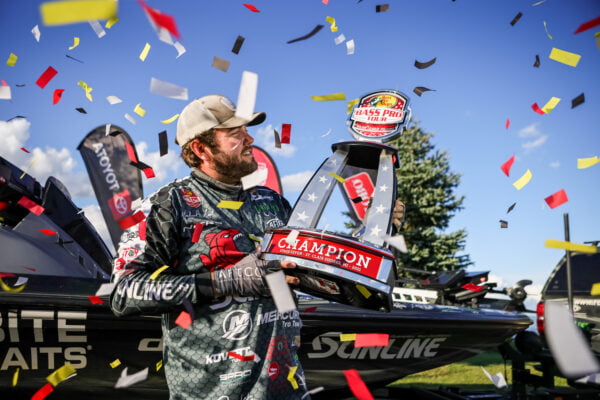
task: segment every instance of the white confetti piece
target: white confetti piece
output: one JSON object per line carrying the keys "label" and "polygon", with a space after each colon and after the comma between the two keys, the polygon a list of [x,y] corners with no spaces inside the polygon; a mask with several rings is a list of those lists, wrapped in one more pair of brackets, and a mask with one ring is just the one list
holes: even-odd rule
{"label": "white confetti piece", "polygon": [[181,100],[188,100],[188,89],[168,82],[162,81],[153,77],[151,78],[150,91],[151,93],[163,96],[170,98]]}
{"label": "white confetti piece", "polygon": [[178,58],[186,52],[186,50],[184,46],[179,42],[178,41],[173,44],[178,53],[177,57],[175,58]]}
{"label": "white confetti piece", "polygon": [[35,25],[31,31],[36,41],[38,42],[40,41],[41,33],[38,25]]}
{"label": "white confetti piece", "polygon": [[99,288],[95,294],[95,296],[101,297],[100,296],[110,295],[115,285],[114,283],[103,283]]}
{"label": "white confetti piece", "polygon": [[350,55],[354,54],[355,51],[355,47],[354,40],[350,40],[346,42],[347,54],[348,55]]}
{"label": "white confetti piece", "polygon": [[292,230],[287,236],[285,239],[285,240],[290,246],[294,246],[297,240],[299,233],[300,232],[296,230]]}
{"label": "white confetti piece", "polygon": [[334,42],[337,46],[338,45],[345,41],[346,39],[344,35],[345,34],[341,34],[335,38],[334,37]]}
{"label": "white confetti piece", "polygon": [[295,303],[289,287],[286,281],[284,272],[280,270],[273,273],[267,274],[265,278],[278,311],[282,313],[294,310],[296,309]]}
{"label": "white confetti piece", "polygon": [[1,87],[0,85],[0,99],[6,100],[10,100],[12,99],[11,90],[10,86],[6,85],[7,86],[2,85]]}
{"label": "white confetti piece", "polygon": [[498,373],[492,376],[484,367],[481,367],[483,371],[488,378],[496,387],[497,388],[502,388],[507,387],[507,383],[502,373]]}
{"label": "white confetti piece", "polygon": [[12,286],[17,287],[18,287],[23,285],[27,283],[28,279],[27,277],[19,277],[15,284]]}
{"label": "white confetti piece", "polygon": [[148,367],[138,372],[131,375],[127,375],[127,366],[122,372],[119,378],[114,387],[117,388],[123,388],[131,386],[142,381],[146,380],[148,376]]}
{"label": "white confetti piece", "polygon": [[258,80],[258,74],[248,71],[243,71],[237,102],[237,108],[235,113],[235,117],[239,117],[249,121],[254,113],[254,108],[256,99]]}
{"label": "white confetti piece", "polygon": [[388,236],[386,239],[387,243],[400,251],[407,254],[408,250],[403,235],[398,235],[396,236]]}
{"label": "white confetti piece", "polygon": [[136,121],[132,116],[127,113],[124,115],[127,120],[133,124],[136,125]]}
{"label": "white confetti piece", "polygon": [[100,23],[96,20],[92,20],[88,21],[90,25],[98,37],[99,38],[101,38],[106,35],[106,33]]}
{"label": "white confetti piece", "polygon": [[122,101],[119,97],[112,95],[110,95],[106,97],[106,100],[112,105],[117,104],[122,102]]}

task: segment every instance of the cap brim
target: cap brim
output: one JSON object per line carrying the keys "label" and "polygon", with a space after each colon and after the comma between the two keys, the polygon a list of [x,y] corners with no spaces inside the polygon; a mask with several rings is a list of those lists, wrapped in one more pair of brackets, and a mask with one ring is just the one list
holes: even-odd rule
{"label": "cap brim", "polygon": [[235,116],[226,121],[221,124],[215,126],[212,128],[233,128],[245,125],[252,126],[260,124],[265,121],[266,115],[264,112],[254,113],[251,120],[249,121],[243,118]]}

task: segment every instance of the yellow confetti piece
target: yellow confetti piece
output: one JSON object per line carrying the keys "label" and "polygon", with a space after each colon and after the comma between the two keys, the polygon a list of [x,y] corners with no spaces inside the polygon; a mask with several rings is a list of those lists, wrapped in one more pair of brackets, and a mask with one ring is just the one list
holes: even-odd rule
{"label": "yellow confetti piece", "polygon": [[46,377],[46,380],[50,383],[55,387],[60,383],[71,376],[77,372],[69,363],[67,363],[56,370]]}
{"label": "yellow confetti piece", "polygon": [[263,240],[259,237],[255,236],[251,234],[248,234],[248,237],[252,240],[257,242],[261,242]]}
{"label": "yellow confetti piece", "polygon": [[17,367],[15,373],[13,375],[12,382],[12,386],[15,387],[17,385],[19,376],[20,367]]}
{"label": "yellow confetti piece", "polygon": [[156,371],[158,371],[162,368],[163,364],[163,362],[164,361],[160,360],[156,363]]}
{"label": "yellow confetti piece", "polygon": [[178,113],[169,118],[170,119],[159,121],[163,124],[169,124],[173,122],[178,118],[180,114]]}
{"label": "yellow confetti piece", "polygon": [[594,296],[599,295],[600,295],[600,283],[594,283],[591,290],[590,295]]}
{"label": "yellow confetti piece", "polygon": [[237,201],[233,201],[221,200],[217,206],[218,208],[222,208],[238,210],[243,204],[243,202]]}
{"label": "yellow confetti piece", "polygon": [[151,46],[149,43],[146,43],[142,51],[139,56],[139,57],[142,62],[145,61],[146,58],[150,50]]}
{"label": "yellow confetti piece", "polygon": [[295,390],[299,388],[299,386],[294,377],[298,366],[290,366],[289,368],[289,372],[287,378],[287,379]]}
{"label": "yellow confetti piece", "polygon": [[346,100],[345,94],[343,93],[336,93],[332,94],[315,96],[311,96],[311,99],[315,101],[331,101],[342,100]]}
{"label": "yellow confetti piece", "polygon": [[513,185],[517,190],[521,190],[524,186],[528,184],[532,177],[532,172],[528,169],[518,180],[513,183]]}
{"label": "yellow confetti piece", "polygon": [[6,65],[13,67],[16,63],[18,59],[18,55],[17,57],[14,53],[10,53],[10,54],[6,62]]}
{"label": "yellow confetti piece", "polygon": [[149,278],[152,280],[155,280],[158,276],[161,273],[169,267],[168,265],[163,265],[163,266],[156,270],[151,274]]}
{"label": "yellow confetti piece", "polygon": [[336,22],[335,18],[328,16],[326,18],[326,22],[330,23],[331,24],[330,28],[331,32],[336,32],[338,31],[338,27],[336,26]]}
{"label": "yellow confetti piece", "polygon": [[80,43],[80,38],[78,37],[74,37],[73,43],[74,44],[67,49],[71,50],[77,47]]}
{"label": "yellow confetti piece", "polygon": [[121,361],[118,359],[116,359],[110,363],[111,368],[115,368],[121,365]]}
{"label": "yellow confetti piece", "polygon": [[35,157],[21,175],[20,178],[21,180],[26,175],[28,170],[35,165],[35,164],[39,159],[39,157]]}
{"label": "yellow confetti piece", "polygon": [[561,100],[561,99],[556,97],[552,97],[541,109],[547,114],[551,112],[558,104]]}
{"label": "yellow confetti piece", "polygon": [[549,58],[558,62],[574,67],[576,67],[581,58],[582,57],[578,54],[566,51],[556,48],[552,48]]}
{"label": "yellow confetti piece", "polygon": [[344,178],[332,172],[329,172],[329,176],[330,175],[335,179],[341,183],[345,183],[347,181]]}
{"label": "yellow confetti piece", "polygon": [[577,168],[579,169],[583,169],[588,168],[600,162],[600,158],[597,156],[593,156],[595,157],[585,158],[581,158],[577,159]]}
{"label": "yellow confetti piece", "polygon": [[358,104],[359,100],[358,98],[353,100],[352,100],[348,102],[347,110],[347,114],[350,114],[355,105]]}
{"label": "yellow confetti piece", "polygon": [[344,342],[347,341],[355,341],[356,339],[356,335],[355,333],[353,334],[340,334],[340,341]]}
{"label": "yellow confetti piece", "polygon": [[363,286],[359,284],[357,284],[355,285],[357,289],[364,297],[368,299],[372,294],[371,293],[368,289]]}
{"label": "yellow confetti piece", "polygon": [[552,239],[547,239],[545,243],[545,247],[559,249],[563,249],[565,250],[591,254],[593,253],[597,253],[597,247],[592,245],[586,245],[569,242],[565,241],[561,241]]}
{"label": "yellow confetti piece", "polygon": [[548,30],[546,21],[543,21],[543,24],[548,38],[552,40],[553,39],[552,34],[551,36]]}
{"label": "yellow confetti piece", "polygon": [[11,287],[6,284],[3,280],[4,279],[0,278],[0,289],[1,287],[3,291],[11,293],[18,293],[22,291],[25,287],[27,285],[21,285],[17,287]]}
{"label": "yellow confetti piece", "polygon": [[141,103],[139,103],[135,106],[134,111],[135,113],[142,117],[144,117],[146,113],[146,110],[141,107]]}
{"label": "yellow confetti piece", "polygon": [[60,25],[77,23],[82,22],[86,22],[90,20],[103,20],[115,18],[117,14],[117,10],[118,2],[111,0],[84,0],[80,1],[55,1],[42,3],[40,7],[40,12],[43,25]]}
{"label": "yellow confetti piece", "polygon": [[86,93],[86,97],[91,103],[93,100],[91,94],[92,90],[93,90],[88,84],[83,81],[78,81],[77,85],[81,87],[85,92]]}
{"label": "yellow confetti piece", "polygon": [[114,17],[107,20],[107,22],[105,24],[105,28],[108,29],[109,29],[116,24],[119,20],[119,18],[118,17]]}

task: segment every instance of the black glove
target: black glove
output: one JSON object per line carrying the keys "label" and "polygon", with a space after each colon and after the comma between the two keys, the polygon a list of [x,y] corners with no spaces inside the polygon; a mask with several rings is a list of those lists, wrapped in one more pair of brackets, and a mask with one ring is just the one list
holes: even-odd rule
{"label": "black glove", "polygon": [[278,271],[281,267],[280,262],[275,260],[269,261],[262,260],[257,257],[256,252],[248,255],[231,267],[214,271],[213,280],[212,282],[217,296],[224,296],[228,295],[237,296],[259,296],[257,295],[269,296],[270,292],[267,284],[264,278],[268,273]]}

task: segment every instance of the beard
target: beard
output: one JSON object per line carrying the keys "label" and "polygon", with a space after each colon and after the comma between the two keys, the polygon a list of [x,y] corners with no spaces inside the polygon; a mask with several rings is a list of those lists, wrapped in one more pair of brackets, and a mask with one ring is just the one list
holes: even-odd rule
{"label": "beard", "polygon": [[257,169],[257,163],[253,157],[251,161],[244,160],[241,155],[233,155],[217,149],[213,149],[213,155],[214,169],[220,174],[233,180],[238,180],[245,176],[250,174]]}

